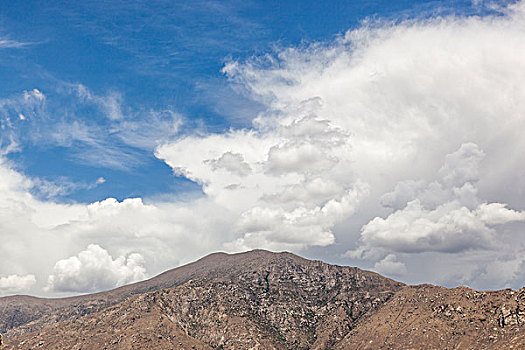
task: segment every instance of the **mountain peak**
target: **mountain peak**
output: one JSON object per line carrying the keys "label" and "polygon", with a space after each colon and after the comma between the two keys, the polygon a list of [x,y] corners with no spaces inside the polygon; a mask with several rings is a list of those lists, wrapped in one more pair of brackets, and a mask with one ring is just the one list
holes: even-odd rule
{"label": "mountain peak", "polygon": [[60,299],[44,299],[21,296],[0,299],[0,324],[8,349],[57,348],[144,348],[151,349],[170,348],[215,349],[261,348],[268,349],[303,349],[454,348],[524,348],[525,338],[520,327],[525,321],[525,290],[513,291],[480,292],[467,288],[450,289],[431,285],[408,286],[376,274],[353,267],[332,265],[303,258],[288,252],[277,253],[264,250],[231,254],[216,252],[191,263],[165,272],[149,280],[94,294]]}
{"label": "mountain peak", "polygon": [[[309,305],[306,309],[299,309],[294,321],[308,339],[315,337],[315,325],[319,322],[311,320],[305,324],[303,319],[306,314],[313,315],[320,312],[318,308],[324,308],[322,314],[341,309],[346,316],[348,327],[362,314],[378,306],[380,301],[385,301],[396,290],[402,287],[401,283],[390,280],[373,273],[349,267],[331,265],[318,261],[308,260],[288,252],[277,253],[264,250],[254,250],[246,252],[231,254],[220,252],[213,253],[191,263],[165,272],[148,280],[128,285],[109,291],[74,297],[58,299],[36,299],[29,305],[20,302],[14,303],[14,297],[3,303],[4,314],[0,318],[1,331],[12,337],[52,327],[57,320],[67,322],[72,318],[101,312],[118,304],[134,298],[155,295],[156,299],[165,297],[168,304],[174,302],[162,292],[179,293],[182,299],[198,290],[196,298],[207,304],[208,300],[220,300],[230,295],[229,300],[236,300],[242,304],[243,314],[255,316],[265,314],[265,306],[278,305],[281,313],[296,308],[295,303],[300,300]],[[351,304],[339,305],[335,298],[343,298],[349,300],[361,300],[358,307]],[[265,319],[263,323],[274,326],[275,319]],[[257,304],[249,305],[253,300],[259,300]],[[323,318],[320,313],[315,319],[319,320]],[[201,295],[208,295],[204,300]]]}

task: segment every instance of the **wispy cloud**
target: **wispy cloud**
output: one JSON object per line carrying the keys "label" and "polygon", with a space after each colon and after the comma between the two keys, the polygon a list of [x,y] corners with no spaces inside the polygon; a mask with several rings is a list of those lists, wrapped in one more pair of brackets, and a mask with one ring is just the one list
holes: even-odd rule
{"label": "wispy cloud", "polygon": [[174,138],[178,133],[182,118],[180,114],[170,110],[131,110],[126,108],[124,97],[113,91],[103,95],[97,95],[81,84],[60,83],[57,89],[48,93],[35,89],[23,92],[17,96],[0,100],[0,128],[4,131],[0,137],[0,145],[4,153],[20,150],[26,142],[43,147],[62,147],[67,148],[71,158],[78,162],[99,167],[105,167],[125,170],[133,168],[141,164],[144,152],[152,152],[155,147],[162,143]]}
{"label": "wispy cloud", "polygon": [[29,43],[26,43],[13,40],[5,38],[0,36],[0,49],[11,48],[21,48],[25,47],[29,45]]}
{"label": "wispy cloud", "polygon": [[69,178],[64,176],[60,176],[57,178],[52,180],[43,178],[31,178],[32,192],[40,198],[47,200],[57,200],[58,198],[66,196],[71,193],[80,190],[89,190],[105,183],[106,181],[102,176],[90,183],[82,182],[74,182]]}
{"label": "wispy cloud", "polygon": [[[105,44],[131,54],[133,58],[130,68],[143,75],[160,75],[192,79],[196,77],[185,77],[186,69],[202,69],[211,59],[215,65],[227,54],[237,53],[241,50],[241,42],[262,36],[265,30],[262,25],[241,15],[244,10],[258,6],[254,1],[227,1],[201,0],[190,3],[178,2],[166,2],[161,5],[162,10],[143,1],[134,1],[116,4],[107,1],[102,7],[87,3],[79,3],[78,7],[60,14],[71,18],[71,22],[78,23],[78,29]],[[119,22],[113,21],[117,13]],[[151,39],[151,33],[155,33],[155,40]],[[194,60],[195,55],[200,60]],[[140,22],[135,20],[141,18]]]}
{"label": "wispy cloud", "polygon": [[14,36],[10,31],[6,31],[4,27],[3,22],[0,22],[0,49],[17,49],[30,47],[30,46],[38,44],[40,42],[32,41],[22,41],[11,38]]}

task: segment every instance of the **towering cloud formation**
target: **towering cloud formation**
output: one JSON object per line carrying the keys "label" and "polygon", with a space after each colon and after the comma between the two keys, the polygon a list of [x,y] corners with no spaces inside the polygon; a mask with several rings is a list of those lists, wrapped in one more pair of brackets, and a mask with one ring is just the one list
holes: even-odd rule
{"label": "towering cloud formation", "polygon": [[232,249],[247,249],[261,247],[276,249],[298,249],[313,245],[324,246],[334,243],[334,237],[331,230],[335,224],[344,220],[353,214],[358,204],[368,191],[368,187],[345,172],[350,154],[350,136],[341,129],[333,126],[328,120],[317,117],[314,113],[306,115],[297,111],[295,116],[285,120],[275,120],[273,127],[257,126],[250,130],[234,130],[224,135],[190,136],[174,143],[161,146],[157,150],[157,155],[163,159],[179,173],[203,185],[203,189],[209,200],[230,211],[236,219],[232,228],[240,237],[225,245]]}
{"label": "towering cloud formation", "polygon": [[[475,272],[473,265],[461,267],[459,276],[446,276],[444,282],[485,283],[489,272],[486,264],[502,251],[501,259],[508,261],[510,256],[519,256],[513,243],[520,241],[525,208],[520,198],[525,192],[521,179],[525,171],[523,160],[525,113],[525,64],[520,58],[525,54],[524,25],[524,5],[518,4],[506,8],[500,17],[445,18],[407,21],[396,25],[378,23],[350,31],[332,43],[314,44],[307,48],[283,50],[275,56],[265,56],[246,62],[231,62],[224,67],[224,73],[268,110],[253,120],[253,127],[246,130],[233,130],[221,135],[190,136],[158,148],[156,153],[178,172],[200,183],[209,199],[241,215],[234,226],[240,237],[227,247],[303,247],[332,244],[353,234],[347,230],[362,226],[360,239],[346,252],[347,257],[365,259],[380,269],[406,272],[402,260],[428,259],[428,254],[448,254],[455,273],[466,253],[481,269]],[[236,154],[236,169],[247,169],[232,176],[216,165]],[[328,203],[337,203],[337,216],[318,215]],[[422,272],[417,263],[406,268],[407,273]],[[516,258],[509,270],[517,272],[522,260]],[[504,283],[513,283],[511,277]]]}
{"label": "towering cloud formation", "polygon": [[[202,185],[203,197],[164,203],[130,199],[119,202],[111,198],[88,205],[65,205],[37,200],[29,194],[32,183],[5,161],[0,162],[0,227],[2,234],[1,256],[10,263],[0,265],[0,276],[36,274],[36,289],[47,285],[50,290],[88,291],[107,287],[145,276],[143,268],[151,274],[214,250],[261,248],[301,251],[323,246],[310,252],[321,258],[346,255],[345,261],[403,277],[408,281],[427,281],[453,284],[466,283],[480,288],[521,287],[524,272],[523,249],[525,173],[523,130],[525,126],[525,4],[513,4],[501,16],[413,20],[395,24],[365,25],[330,42],[298,49],[293,48],[245,62],[230,62],[223,68],[230,81],[267,108],[253,119],[251,127],[212,134],[199,132],[167,141],[164,137],[154,153],[177,173]],[[107,106],[112,121],[126,130],[136,128],[138,124],[127,124],[114,99]],[[37,113],[43,102],[35,91],[27,93],[33,107],[26,112]],[[142,133],[140,144],[148,144],[148,133]],[[168,119],[172,125],[172,117],[154,116],[151,121]],[[132,142],[124,130],[118,136]],[[141,259],[130,259],[132,253],[140,254]],[[102,284],[93,284],[99,275]]]}

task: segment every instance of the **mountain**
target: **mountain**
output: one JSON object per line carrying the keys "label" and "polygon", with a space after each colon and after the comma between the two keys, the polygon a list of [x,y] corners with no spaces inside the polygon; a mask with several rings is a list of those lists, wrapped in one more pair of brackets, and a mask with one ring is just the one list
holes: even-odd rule
{"label": "mountain", "polygon": [[427,348],[442,349],[525,348],[525,333],[521,330],[525,322],[524,306],[525,290],[513,291],[478,292],[464,287],[452,289],[427,285],[409,286],[358,268],[339,266],[308,260],[289,253],[273,253],[261,250],[237,254],[215,253],[190,264],[166,272],[152,279],[101,293],[62,299],[44,299],[21,296],[0,298],[0,324],[7,349],[273,349],[372,349],[387,348],[412,349]]}
{"label": "mountain", "polygon": [[358,327],[354,328],[334,349],[376,349],[380,348],[413,349],[525,349],[525,288],[518,291],[509,290],[481,292],[464,287],[451,289],[430,285],[406,286],[397,293],[376,312],[362,319]]}
{"label": "mountain", "polygon": [[[26,305],[27,297],[9,297],[0,299],[0,322],[3,326],[8,344],[15,344],[18,348],[33,347],[43,341],[48,343],[55,339],[62,348],[71,348],[86,341],[78,337],[72,340],[76,344],[64,343],[70,339],[62,335],[67,329],[76,330],[69,333],[88,332],[86,339],[94,339],[98,331],[106,332],[104,342],[111,342],[123,332],[132,331],[140,324],[128,324],[124,320],[139,319],[154,328],[161,317],[188,336],[202,341],[214,347],[243,347],[247,344],[264,344],[265,348],[275,347],[280,348],[287,344],[296,348],[326,348],[341,340],[363,314],[378,307],[404,285],[358,268],[336,266],[317,261],[310,261],[288,253],[275,253],[257,250],[245,253],[230,255],[222,253],[213,254],[191,264],[169,271],[149,280],[102,293],[65,299],[31,299],[31,305]],[[120,322],[112,323],[118,317],[123,317],[122,322],[132,328],[121,329],[111,336],[106,330],[115,328]],[[136,313],[154,318],[147,322]]]}

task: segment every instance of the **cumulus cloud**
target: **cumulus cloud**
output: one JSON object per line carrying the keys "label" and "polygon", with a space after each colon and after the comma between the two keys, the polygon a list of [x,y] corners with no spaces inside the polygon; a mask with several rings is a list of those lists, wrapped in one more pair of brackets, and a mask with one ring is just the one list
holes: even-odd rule
{"label": "cumulus cloud", "polygon": [[[487,155],[488,163],[498,168],[521,167],[516,152],[524,144],[516,128],[523,127],[522,111],[524,90],[520,83],[525,71],[523,63],[516,57],[521,57],[525,46],[521,34],[523,16],[521,6],[509,11],[509,15],[498,18],[442,18],[438,20],[410,21],[395,25],[366,26],[348,33],[337,41],[328,45],[317,44],[305,49],[288,49],[279,53],[278,57],[241,64],[235,61],[223,69],[233,80],[247,87],[254,96],[265,102],[283,119],[295,118],[291,111],[302,108],[307,114],[315,98],[315,111],[319,117],[352,134],[352,144],[354,168],[361,177],[376,181],[383,180],[386,174],[392,177],[407,175],[411,172],[416,176],[427,175],[425,171],[438,163],[438,159],[466,141],[471,141],[490,151]],[[499,151],[508,155],[505,159],[495,156]],[[491,55],[484,55],[485,50],[490,50]]]}
{"label": "cumulus cloud", "polygon": [[[88,205],[80,204],[61,204],[48,200],[37,199],[30,192],[34,182],[13,169],[11,163],[0,158],[0,230],[2,234],[0,275],[10,275],[17,271],[30,271],[38,277],[36,288],[42,292],[48,274],[56,275],[52,283],[44,292],[48,294],[69,288],[78,292],[86,292],[96,288],[109,288],[134,278],[125,278],[125,271],[138,273],[145,267],[149,273],[158,273],[221,248],[221,243],[231,239],[228,223],[233,221],[230,213],[205,201],[197,200],[191,202],[146,204],[139,198],[118,201],[111,198]],[[111,265],[105,254],[96,255],[98,250],[89,249],[86,253],[76,254],[94,242],[117,255]],[[61,262],[52,273],[53,266],[60,260],[71,262],[83,261],[83,256],[88,260],[77,270],[68,270],[69,264]],[[134,253],[138,253],[145,260],[141,262],[135,258],[136,269],[126,260]],[[110,270],[106,270],[102,266],[86,264],[97,255]],[[82,279],[75,281],[72,273],[83,272]],[[86,277],[92,272],[92,282]],[[68,255],[74,258],[64,260]],[[215,213],[208,216],[202,213]],[[73,287],[65,286],[71,282]]]}
{"label": "cumulus cloud", "polygon": [[226,152],[222,156],[215,160],[208,161],[213,165],[214,170],[219,169],[224,169],[242,176],[243,175],[248,175],[251,171],[251,167],[244,160],[243,156],[239,153]]}
{"label": "cumulus cloud", "polygon": [[[468,251],[502,249],[500,236],[504,231],[508,240],[519,240],[519,228],[508,226],[522,221],[523,206],[517,193],[525,193],[519,174],[525,171],[520,154],[525,145],[519,131],[525,127],[523,115],[525,92],[521,82],[525,75],[525,65],[517,58],[525,53],[523,4],[507,7],[503,16],[412,20],[393,25],[378,23],[353,30],[329,44],[318,43],[305,48],[288,48],[273,56],[268,55],[245,62],[229,62],[222,71],[268,109],[253,120],[252,128],[217,134],[192,136],[158,147],[156,154],[181,174],[199,182],[210,200],[241,215],[235,226],[239,236],[226,247],[285,247],[295,249],[334,243],[338,238],[333,230],[337,225],[340,239],[345,240],[345,227],[363,226],[357,246],[347,256],[365,258],[378,264],[394,251],[398,260],[410,254],[451,254]],[[327,202],[339,200],[344,192],[356,190],[361,182],[369,189],[360,196],[359,204],[334,221],[326,221],[324,216],[316,214]],[[236,176],[215,165],[217,160],[231,155],[250,166],[251,172]],[[292,234],[287,232],[309,232],[302,226],[302,217],[310,218],[308,225],[316,234]],[[184,154],[191,147],[191,155]]]}
{"label": "cumulus cloud", "polygon": [[12,294],[17,293],[27,292],[36,282],[36,277],[31,274],[29,275],[20,276],[18,275],[10,275],[6,277],[0,277],[0,295]]}
{"label": "cumulus cloud", "polygon": [[401,262],[399,262],[394,254],[389,254],[382,260],[377,262],[374,266],[374,270],[384,275],[389,276],[401,276],[407,273],[407,270],[405,264]]}
{"label": "cumulus cloud", "polygon": [[[263,125],[263,119],[252,130],[233,130],[221,135],[191,136],[159,147],[156,153],[159,158],[163,159],[179,173],[203,185],[203,191],[214,204],[227,208],[237,217],[232,228],[239,237],[224,246],[230,249],[238,250],[260,247],[297,250],[312,246],[325,246],[334,243],[333,227],[353,214],[360,202],[368,192],[368,186],[344,172],[348,158],[350,137],[348,133],[311,113],[306,115],[297,110],[294,119],[277,121],[273,126]],[[193,152],[186,152],[190,147]]]}
{"label": "cumulus cloud", "polygon": [[257,206],[242,213],[236,224],[236,231],[242,232],[243,236],[226,246],[235,250],[244,250],[259,246],[275,249],[297,249],[309,246],[326,246],[334,243],[334,236],[331,230],[334,225],[353,214],[362,196],[366,195],[367,190],[366,186],[361,185],[344,194],[340,200],[332,199],[322,206],[308,209],[303,206],[299,206],[289,211]]}
{"label": "cumulus cloud", "polygon": [[62,292],[92,292],[116,287],[146,278],[146,270],[144,266],[144,259],[141,254],[134,253],[127,256],[120,256],[113,260],[112,256],[103,248],[95,244],[91,244],[77,255],[58,261],[53,268],[53,273],[49,276],[47,287],[49,290]]}
{"label": "cumulus cloud", "polygon": [[[523,270],[523,198],[525,194],[523,152],[525,145],[525,60],[525,4],[510,5],[501,16],[471,17],[447,17],[391,23],[366,24],[330,42],[294,48],[242,62],[229,62],[223,71],[237,88],[244,88],[264,111],[255,116],[250,127],[217,133],[177,133],[180,116],[167,112],[134,114],[121,105],[116,95],[104,102],[78,87],[69,87],[71,95],[105,115],[118,140],[140,150],[155,148],[155,155],[166,162],[176,174],[201,184],[203,196],[176,202],[149,202],[139,198],[120,201],[111,198],[87,205],[54,203],[35,199],[30,193],[32,182],[2,158],[0,166],[0,226],[2,237],[0,274],[9,275],[16,271],[34,271],[37,278],[53,275],[50,289],[83,291],[114,286],[134,267],[153,273],[196,258],[211,251],[256,248],[287,249],[326,259],[350,251],[347,261],[414,281],[465,283],[479,287],[519,286]],[[93,161],[122,162],[122,151],[91,137],[98,133],[80,122],[70,123],[53,140],[66,145],[78,142],[91,146]],[[17,125],[26,125],[52,101],[31,91],[16,98],[18,102],[0,101],[2,131]],[[107,262],[108,269],[88,263],[97,257]],[[131,264],[127,259],[136,252],[145,260]],[[77,253],[96,241],[102,248]],[[15,145],[4,131],[2,146]],[[103,283],[93,287],[97,273]],[[499,273],[509,267],[511,273]]]}
{"label": "cumulus cloud", "polygon": [[[465,143],[456,152],[446,155],[444,164],[439,171],[440,179],[422,187],[420,183],[409,182],[416,185],[415,189],[402,191],[406,201],[405,207],[396,210],[385,218],[377,217],[373,219],[362,228],[359,246],[356,250],[347,252],[348,257],[373,258],[392,252],[405,253],[418,253],[432,251],[455,253],[475,249],[499,249],[497,226],[515,222],[525,221],[525,212],[508,209],[506,204],[481,202],[477,195],[476,184],[479,180],[479,167],[484,154],[475,143]],[[398,201],[399,190],[408,186],[404,182],[402,186],[397,185],[393,193],[386,194],[387,202]]]}
{"label": "cumulus cloud", "polygon": [[[339,231],[339,239],[345,239],[344,228],[363,227],[357,245],[346,256],[364,258],[375,264],[395,252],[397,259],[405,260],[416,254],[448,254],[447,259],[456,262],[457,271],[467,271],[468,267],[459,265],[460,254],[475,254],[477,264],[488,265],[495,257],[483,258],[473,251],[487,250],[500,252],[499,260],[520,249],[524,206],[520,198],[525,192],[520,178],[525,170],[522,160],[525,145],[520,132],[525,126],[524,110],[525,89],[521,82],[525,75],[525,65],[517,58],[525,53],[525,42],[520,34],[525,25],[523,4],[515,4],[503,10],[503,16],[410,20],[399,24],[373,23],[348,32],[334,42],[314,44],[306,48],[291,48],[246,62],[231,62],[223,69],[232,81],[244,87],[254,98],[268,106],[270,112],[253,120],[255,126],[271,130],[293,122],[298,114],[312,114],[347,134],[347,155],[338,158],[338,170],[352,178],[367,182],[371,193],[359,210],[359,216],[349,217]],[[300,160],[330,167],[331,154],[322,149],[317,153],[299,148],[297,153],[283,152],[299,170]],[[426,268],[431,275],[436,268],[415,264],[414,271]]]}

